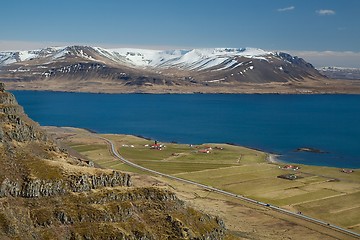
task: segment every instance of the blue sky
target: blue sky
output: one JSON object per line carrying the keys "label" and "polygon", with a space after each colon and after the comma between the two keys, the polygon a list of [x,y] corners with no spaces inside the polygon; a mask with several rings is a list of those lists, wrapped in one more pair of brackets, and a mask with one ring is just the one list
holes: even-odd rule
{"label": "blue sky", "polygon": [[[328,53],[339,58],[350,55],[357,60],[360,50],[360,0],[177,0],[43,0],[1,0],[0,43],[0,50],[21,49],[26,49],[52,45],[83,44],[110,47],[177,48],[230,47],[256,47],[268,50],[283,50],[303,56],[322,57],[325,62]],[[360,68],[360,57],[359,63],[354,64]]]}

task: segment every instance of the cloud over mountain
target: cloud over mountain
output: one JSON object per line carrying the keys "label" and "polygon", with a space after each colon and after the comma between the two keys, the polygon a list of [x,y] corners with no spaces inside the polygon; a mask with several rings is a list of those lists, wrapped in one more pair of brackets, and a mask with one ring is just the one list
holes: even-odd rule
{"label": "cloud over mountain", "polygon": [[319,9],[321,10],[317,10],[316,13],[321,16],[334,15],[337,13],[333,10],[327,9]]}

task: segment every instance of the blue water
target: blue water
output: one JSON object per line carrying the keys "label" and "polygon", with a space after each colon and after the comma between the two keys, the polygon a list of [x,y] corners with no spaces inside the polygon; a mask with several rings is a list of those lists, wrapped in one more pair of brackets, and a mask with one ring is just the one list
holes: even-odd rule
{"label": "blue water", "polygon": [[[341,167],[360,168],[360,95],[273,95],[189,94],[174,95],[124,94],[105,94],[71,93],[24,91],[13,91],[17,99],[31,118],[43,125],[70,126],[90,129],[102,133],[119,133],[139,135],[163,141],[173,141],[181,143],[202,143],[206,142],[227,143],[232,143],[260,149],[281,155],[280,160],[290,162]],[[298,147],[310,147],[329,152],[323,154],[294,152]]]}

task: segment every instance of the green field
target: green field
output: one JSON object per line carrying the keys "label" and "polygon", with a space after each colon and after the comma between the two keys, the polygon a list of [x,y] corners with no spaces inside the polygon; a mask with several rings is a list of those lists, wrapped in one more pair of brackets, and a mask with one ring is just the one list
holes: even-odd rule
{"label": "green field", "polygon": [[[321,167],[300,165],[299,171],[281,169],[284,164],[266,162],[267,154],[259,151],[237,146],[222,144],[206,144],[193,146],[182,144],[162,143],[166,146],[161,150],[151,149],[150,145],[154,142],[137,137],[124,135],[107,135],[105,136],[115,142],[118,152],[124,157],[139,165],[164,173],[191,180],[268,203],[295,211],[300,211],[307,215],[360,232],[360,170],[349,174],[341,172],[339,168]],[[109,151],[108,146],[99,144],[86,144],[71,142],[71,147],[103,167],[126,171],[141,173],[141,171],[125,165],[113,157]],[[296,174],[299,178],[295,180],[288,180],[277,177],[284,174]],[[199,152],[211,146],[210,153]]]}

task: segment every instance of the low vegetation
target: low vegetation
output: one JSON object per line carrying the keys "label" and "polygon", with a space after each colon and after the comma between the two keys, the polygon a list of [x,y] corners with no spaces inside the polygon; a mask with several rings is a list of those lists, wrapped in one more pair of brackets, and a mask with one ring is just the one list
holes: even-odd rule
{"label": "low vegetation", "polygon": [[[67,152],[56,137],[52,139],[39,126],[28,117],[17,103],[13,95],[4,91],[3,83],[0,83],[0,139],[0,239],[151,239],[206,239],[215,240],[229,237],[222,220],[186,206],[175,194],[167,189],[149,186],[137,186],[132,184],[131,176],[127,173],[106,169],[95,168],[93,162],[71,149]],[[96,152],[100,155],[93,159],[100,159],[102,152],[108,152],[108,147],[99,140],[81,144],[73,147],[82,152]],[[83,140],[89,138],[85,136]]]}
{"label": "low vegetation", "polygon": [[[119,153],[127,159],[137,164],[154,170],[201,183],[268,203],[323,220],[327,222],[360,232],[360,204],[357,203],[360,196],[360,171],[356,170],[351,173],[345,173],[336,168],[299,165],[299,170],[283,169],[284,164],[267,162],[267,154],[259,151],[237,146],[222,144],[187,145],[183,144],[163,143],[161,150],[152,149],[153,141],[126,135],[107,135],[105,136],[115,142]],[[98,164],[103,167],[126,171],[141,173],[142,171],[126,165],[112,157],[104,142],[102,147],[97,144],[85,144],[75,138],[68,138],[68,144],[85,156],[93,160]],[[295,174],[298,178],[291,180],[277,177],[286,174]],[[209,149],[208,154],[204,150]]]}

